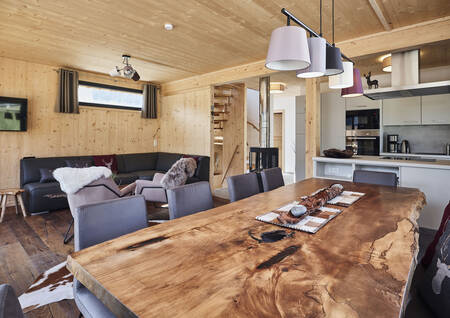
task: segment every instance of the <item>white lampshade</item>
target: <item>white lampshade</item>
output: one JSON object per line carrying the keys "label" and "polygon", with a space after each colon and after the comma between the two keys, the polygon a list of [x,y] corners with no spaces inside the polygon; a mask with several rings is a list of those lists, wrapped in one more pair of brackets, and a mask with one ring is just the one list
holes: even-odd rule
{"label": "white lampshade", "polygon": [[296,75],[300,78],[311,78],[323,76],[325,74],[326,66],[326,39],[319,37],[310,37],[308,39],[309,53],[311,61],[311,65],[307,68],[302,70],[297,70]]}
{"label": "white lampshade", "polygon": [[347,88],[353,86],[353,63],[351,62],[344,61],[343,63],[342,61],[344,72],[340,74],[331,76],[329,78],[329,88],[334,89],[338,89]]}
{"label": "white lampshade", "polygon": [[282,71],[297,70],[307,68],[311,64],[306,33],[306,32],[303,28],[296,26],[284,26],[275,29],[272,33],[268,50],[265,66],[270,69]]}

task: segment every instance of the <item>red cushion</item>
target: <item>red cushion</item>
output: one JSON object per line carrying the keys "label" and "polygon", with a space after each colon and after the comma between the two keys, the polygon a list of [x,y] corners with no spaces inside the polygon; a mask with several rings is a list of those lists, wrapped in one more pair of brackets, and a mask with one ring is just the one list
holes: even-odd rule
{"label": "red cushion", "polygon": [[439,229],[438,229],[433,240],[428,247],[424,256],[421,261],[422,264],[425,268],[429,266],[432,261],[433,257],[434,257],[436,245],[438,244],[439,240],[443,233],[446,227],[447,222],[450,222],[450,201],[449,203],[445,209],[444,212]]}
{"label": "red cushion", "polygon": [[112,170],[112,172],[116,173],[118,171],[118,167],[116,155],[99,155],[97,156],[93,156],[93,158],[95,166],[103,166],[107,167]]}

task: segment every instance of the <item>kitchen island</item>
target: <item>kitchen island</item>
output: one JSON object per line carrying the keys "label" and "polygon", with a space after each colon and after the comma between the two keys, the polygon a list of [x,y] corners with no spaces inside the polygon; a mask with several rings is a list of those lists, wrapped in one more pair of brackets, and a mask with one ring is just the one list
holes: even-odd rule
{"label": "kitchen island", "polygon": [[438,160],[432,161],[412,159],[408,160],[390,159],[384,159],[383,156],[357,156],[347,159],[342,159],[322,157],[314,157],[314,177],[329,179],[336,179],[344,181],[352,181],[353,170],[365,170],[397,173],[399,186],[404,187],[418,188],[426,195],[427,203],[422,212],[418,222],[419,226],[432,229],[437,229],[440,223],[444,209],[450,199],[450,160]]}

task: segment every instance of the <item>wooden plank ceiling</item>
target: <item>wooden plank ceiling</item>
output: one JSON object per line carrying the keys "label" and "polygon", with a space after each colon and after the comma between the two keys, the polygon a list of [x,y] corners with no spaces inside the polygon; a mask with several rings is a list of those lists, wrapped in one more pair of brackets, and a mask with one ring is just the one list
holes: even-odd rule
{"label": "wooden plank ceiling", "polygon": [[[281,8],[285,7],[317,31],[319,27],[319,0],[255,0],[251,1],[233,0],[148,0],[144,1],[122,0],[103,1],[99,0],[58,1],[48,0],[1,0],[0,5],[0,56],[53,65],[59,65],[106,73],[114,66],[121,63],[121,53],[128,53],[134,57],[131,61],[140,73],[142,79],[158,82],[164,82],[264,59],[271,31],[275,28],[285,24],[285,18],[280,13]],[[336,42],[384,31],[387,23],[392,29],[450,15],[450,2],[446,0],[336,0],[335,7]],[[324,0],[324,36],[331,42],[331,0]],[[172,32],[164,31],[163,25],[168,22],[175,24]],[[379,12],[375,12],[373,6],[374,1],[378,6]],[[384,17],[384,22],[379,17],[381,13]]]}

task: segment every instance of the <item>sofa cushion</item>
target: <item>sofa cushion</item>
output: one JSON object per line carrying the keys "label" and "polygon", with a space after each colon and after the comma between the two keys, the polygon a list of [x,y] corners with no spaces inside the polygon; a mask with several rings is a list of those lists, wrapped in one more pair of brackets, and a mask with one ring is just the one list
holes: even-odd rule
{"label": "sofa cushion", "polygon": [[114,172],[117,172],[118,170],[117,164],[117,160],[115,155],[95,155],[97,156],[93,156],[93,158],[95,166],[104,166],[108,168]]}
{"label": "sofa cushion", "polygon": [[156,165],[156,170],[161,171],[167,172],[172,166],[175,162],[179,160],[182,156],[181,154],[167,153],[160,152],[158,155],[158,159]]}
{"label": "sofa cushion", "polygon": [[207,156],[200,156],[197,163],[197,168],[194,177],[195,177],[203,181],[209,181],[210,162],[210,158]]}
{"label": "sofa cushion", "polygon": [[158,153],[138,153],[136,154],[128,154],[120,155],[120,160],[118,160],[119,165],[118,167],[120,173],[127,173],[136,171],[155,170],[158,156]]}
{"label": "sofa cushion", "polygon": [[137,174],[134,172],[130,173],[120,173],[114,176],[114,181],[115,181],[117,185],[125,185],[130,184],[137,180],[139,178]]}
{"label": "sofa cushion", "polygon": [[164,174],[165,172],[154,170],[145,170],[141,171],[137,171],[134,173],[138,175],[138,179],[147,180],[153,180],[154,174],[157,173],[162,173]]}
{"label": "sofa cushion", "polygon": [[76,168],[85,168],[90,167],[94,165],[94,162],[92,158],[80,158],[76,159],[71,159],[65,160],[67,167]]}
{"label": "sofa cushion", "polygon": [[78,157],[55,157],[53,158],[25,158],[21,160],[21,166],[20,170],[21,176],[21,186],[28,183],[35,182],[39,182],[41,177],[40,168],[56,169],[57,168],[66,166],[65,159],[75,159]]}
{"label": "sofa cushion", "polygon": [[53,175],[53,169],[44,168],[40,168],[40,173],[41,177],[39,182],[42,183],[56,182],[56,180]]}

